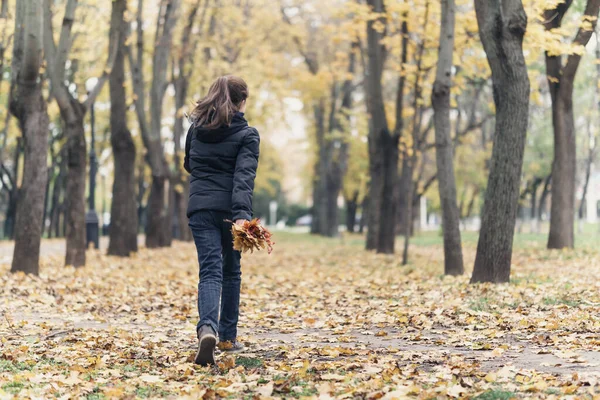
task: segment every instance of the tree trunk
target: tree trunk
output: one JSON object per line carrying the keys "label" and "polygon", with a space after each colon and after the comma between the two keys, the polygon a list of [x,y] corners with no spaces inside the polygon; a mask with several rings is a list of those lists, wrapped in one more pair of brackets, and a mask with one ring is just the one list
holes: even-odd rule
{"label": "tree trunk", "polygon": [[548,195],[550,192],[552,174],[545,178],[544,188],[540,197],[538,208],[538,220],[541,221],[543,217],[544,212],[545,213],[547,208],[546,204]]}
{"label": "tree trunk", "polygon": [[365,226],[368,226],[369,213],[369,204],[368,195],[364,197],[361,207],[361,218],[359,222],[359,233],[363,235]]}
{"label": "tree trunk", "polygon": [[72,30],[75,19],[75,12],[78,5],[77,0],[68,0],[65,5],[58,45],[54,42],[52,6],[51,0],[44,0],[44,52],[46,59],[47,74],[51,82],[51,93],[57,101],[65,128],[65,135],[67,139],[67,149],[66,208],[65,222],[66,226],[66,251],[65,264],[80,267],[85,265],[86,235],[85,212],[86,160],[86,145],[84,125],[84,118],[87,111],[96,99],[108,77],[108,71],[112,70],[115,54],[115,38],[111,37],[106,65],[94,88],[90,90],[84,102],[74,97],[65,82],[66,76],[66,66],[73,39]]}
{"label": "tree trunk", "polygon": [[493,92],[496,109],[496,122],[490,170],[482,216],[482,221],[473,274],[470,282],[508,282],[510,278],[513,239],[518,206],[519,190],[528,120],[530,85],[523,53],[522,44],[527,25],[527,17],[520,0],[493,1],[485,0],[475,0],[475,6],[480,36],[492,73]]}
{"label": "tree trunk", "polygon": [[[138,165],[137,184],[137,196],[136,200],[137,208],[138,220],[139,228],[143,228],[143,231],[145,231],[147,226],[146,215],[146,207],[144,204],[144,199],[146,194],[147,186],[144,175],[145,171],[145,166],[142,162]],[[138,229],[138,232],[142,231]]]}
{"label": "tree trunk", "polygon": [[[554,134],[554,159],[552,167],[552,197],[550,223],[550,230],[547,247],[551,249],[574,248],[575,189],[576,175],[576,138],[573,105],[573,87],[576,74],[581,58],[581,53],[575,52],[569,55],[563,67],[561,55],[555,55],[545,52],[546,70],[552,103],[552,118]],[[572,44],[585,47],[589,40],[595,28],[600,7],[600,0],[587,0],[584,15],[592,28],[581,25]],[[557,29],[561,27],[563,17],[572,4],[572,0],[566,0],[553,9],[544,13],[545,20],[544,25],[546,30]]]}
{"label": "tree trunk", "polygon": [[84,113],[80,112],[75,120],[66,122],[65,132],[67,137],[67,169],[65,199],[66,201],[66,252],[65,265],[71,265],[75,267],[81,267],[85,265],[86,237],[85,208],[86,168],[86,146],[83,117]]}
{"label": "tree trunk", "polygon": [[[371,177],[369,195],[369,216],[366,248],[381,253],[394,254],[396,214],[398,194],[397,190],[399,150],[398,152],[399,136],[397,132],[390,132],[386,115],[382,84],[382,74],[386,55],[386,51],[382,41],[386,34],[385,30],[378,29],[375,24],[385,24],[385,17],[381,17],[375,20],[369,20],[367,24],[368,70],[365,81],[366,89],[366,100],[369,117],[369,135],[368,139],[369,153],[369,172]],[[368,0],[368,4],[375,13],[385,13],[383,0]]]}
{"label": "tree trunk", "polygon": [[126,0],[114,0],[112,6],[111,31],[119,30],[118,49],[113,68],[111,72],[109,83],[111,103],[110,114],[111,136],[111,142],[114,158],[114,177],[111,208],[111,223],[110,228],[108,254],[117,256],[126,257],[138,250],[137,241],[138,222],[136,208],[135,177],[135,165],[136,153],[135,144],[127,125],[127,109],[125,87],[125,70],[124,66],[126,34],[128,27],[124,19],[124,14],[127,7]]}
{"label": "tree trunk", "polygon": [[326,177],[327,173],[326,159],[325,128],[325,99],[321,98],[313,108],[313,112],[315,120],[317,152],[317,158],[314,169],[315,173],[313,180],[313,207],[311,227],[311,234],[321,234],[326,231],[327,219]]}
{"label": "tree trunk", "polygon": [[52,190],[52,198],[50,214],[50,225],[48,231],[48,237],[60,237],[60,216],[62,207],[61,200],[61,193],[64,188],[66,161],[64,154],[62,154],[59,166],[59,170],[58,174],[54,180]]}
{"label": "tree trunk", "polygon": [[346,199],[346,228],[349,233],[354,233],[356,229],[356,217],[358,205],[358,200],[359,192],[355,191],[351,199]]}
{"label": "tree trunk", "polygon": [[173,236],[177,239],[187,241],[192,239],[191,232],[188,226],[187,213],[187,207],[189,195],[189,181],[182,168],[182,164],[180,155],[181,151],[181,139],[183,135],[183,116],[182,111],[187,98],[188,86],[188,82],[186,77],[182,76],[174,82],[175,90],[176,113],[175,117],[174,134],[175,153],[174,157],[175,165],[175,171],[173,196],[174,218]]}
{"label": "tree trunk", "polygon": [[34,274],[39,274],[39,261],[46,182],[49,175],[42,172],[47,170],[48,143],[47,139],[49,120],[46,103],[42,95],[43,82],[39,73],[42,60],[42,17],[40,0],[18,1],[15,26],[16,33],[13,52],[13,69],[16,73],[13,78],[11,112],[19,121],[23,136],[24,158],[24,167],[22,185],[19,191],[19,201],[17,206],[15,232],[15,244],[11,268],[11,272],[21,271]]}
{"label": "tree trunk", "polygon": [[453,160],[453,147],[450,130],[450,95],[452,79],[452,59],[454,42],[455,8],[454,0],[442,0],[442,6],[439,53],[436,76],[432,92],[432,104],[434,112],[437,175],[439,184],[439,192],[442,215],[442,222],[444,246],[445,275],[462,275],[464,271],[460,229],[460,217],[457,205],[457,199]]}
{"label": "tree trunk", "polygon": [[168,195],[168,179],[165,177],[153,176],[150,192],[146,209],[147,209],[146,218],[147,222],[146,229],[146,247],[151,248],[168,247],[171,242],[171,221],[169,211],[166,205],[165,197]]}
{"label": "tree trunk", "polygon": [[10,190],[8,197],[8,201],[4,224],[4,238],[9,239],[14,239],[14,232],[16,215],[18,200],[18,188]]}

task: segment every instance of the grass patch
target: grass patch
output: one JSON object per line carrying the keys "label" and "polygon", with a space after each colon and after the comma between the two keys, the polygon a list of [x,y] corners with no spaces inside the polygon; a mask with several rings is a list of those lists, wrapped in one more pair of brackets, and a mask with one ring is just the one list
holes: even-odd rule
{"label": "grass patch", "polygon": [[572,300],[564,298],[548,297],[544,297],[543,300],[543,304],[548,306],[559,305],[566,305],[570,307],[576,307],[580,304],[580,300]]}
{"label": "grass patch", "polygon": [[476,311],[488,312],[491,310],[490,299],[487,297],[483,297],[476,299],[469,302],[468,306],[471,310]]}
{"label": "grass patch", "polygon": [[153,386],[141,386],[136,388],[135,394],[141,398],[162,397],[166,397],[172,394],[172,393],[163,389],[159,387]]}
{"label": "grass patch", "polygon": [[30,371],[33,367],[30,365],[26,363],[22,362],[18,362],[14,363],[8,360],[0,360],[0,372],[10,372],[12,373],[20,371]]}
{"label": "grass patch", "polygon": [[550,395],[560,395],[562,394],[560,390],[555,388],[550,388],[545,391],[545,394]]}
{"label": "grass patch", "polygon": [[514,392],[499,390],[489,390],[473,398],[473,400],[507,400],[511,399],[516,398],[516,394]]}
{"label": "grass patch", "polygon": [[236,365],[240,365],[246,368],[258,368],[263,366],[263,362],[262,360],[257,358],[243,357],[239,357],[235,360]]}
{"label": "grass patch", "polygon": [[10,382],[3,385],[2,388],[5,391],[13,395],[16,395],[23,389],[24,385],[22,382],[14,381],[15,382]]}

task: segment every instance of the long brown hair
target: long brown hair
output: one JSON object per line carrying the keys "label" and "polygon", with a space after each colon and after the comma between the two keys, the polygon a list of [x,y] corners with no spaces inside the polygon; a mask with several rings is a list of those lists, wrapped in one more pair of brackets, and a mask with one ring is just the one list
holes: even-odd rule
{"label": "long brown hair", "polygon": [[210,87],[208,94],[197,103],[190,116],[196,126],[202,126],[208,129],[215,129],[225,125],[229,126],[233,116],[239,109],[243,101],[247,99],[249,93],[247,84],[242,78],[231,75],[226,75],[218,78]]}

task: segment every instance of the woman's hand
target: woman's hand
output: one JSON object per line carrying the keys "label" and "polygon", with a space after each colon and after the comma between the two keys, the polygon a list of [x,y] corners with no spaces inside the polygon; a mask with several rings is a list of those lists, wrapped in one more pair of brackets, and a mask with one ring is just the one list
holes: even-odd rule
{"label": "woman's hand", "polygon": [[245,221],[246,222],[248,221],[244,219],[239,219],[235,221],[235,224],[240,226],[244,225]]}

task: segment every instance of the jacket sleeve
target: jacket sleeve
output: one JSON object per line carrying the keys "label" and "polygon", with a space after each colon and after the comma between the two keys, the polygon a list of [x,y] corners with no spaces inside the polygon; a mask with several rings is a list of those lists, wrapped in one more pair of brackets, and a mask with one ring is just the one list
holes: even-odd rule
{"label": "jacket sleeve", "polygon": [[260,138],[256,129],[250,128],[245,138],[237,156],[235,170],[233,180],[232,203],[232,217],[233,221],[240,219],[250,220],[252,217],[252,201],[254,186],[254,182],[258,165]]}
{"label": "jacket sleeve", "polygon": [[186,137],[185,150],[184,163],[183,165],[185,170],[189,173],[191,173],[190,160],[189,161],[190,153],[191,143],[193,128],[193,124],[189,129]]}

